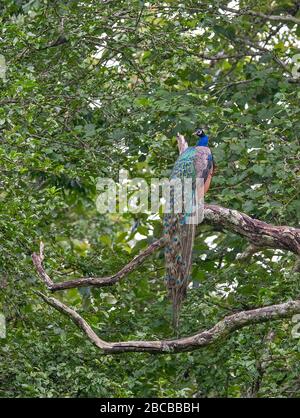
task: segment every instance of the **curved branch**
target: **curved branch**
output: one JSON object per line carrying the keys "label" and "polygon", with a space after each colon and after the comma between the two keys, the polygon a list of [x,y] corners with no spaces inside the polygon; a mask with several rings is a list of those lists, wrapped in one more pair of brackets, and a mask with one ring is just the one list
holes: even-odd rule
{"label": "curved branch", "polygon": [[[257,248],[270,248],[288,250],[300,256],[300,229],[287,226],[274,226],[252,218],[245,214],[240,212],[215,205],[205,205],[204,214],[204,222],[219,227],[221,226],[225,229],[238,234],[246,238]],[[40,254],[32,253],[33,262],[40,277],[46,285],[49,290],[55,291],[88,286],[93,286],[100,287],[113,285],[119,281],[139,266],[151,255],[156,251],[164,247],[164,240],[161,238],[150,245],[147,249],[143,251],[134,258],[118,272],[110,276],[98,278],[99,277],[92,277],[80,278],[58,283],[54,283],[45,270],[43,266],[43,244],[41,243]]]}
{"label": "curved branch", "polygon": [[34,253],[32,255],[32,260],[40,277],[44,282],[49,290],[54,291],[62,290],[81,287],[90,286],[100,287],[112,285],[116,283],[139,266],[153,253],[164,246],[163,237],[150,245],[135,257],[118,272],[113,275],[101,278],[93,277],[80,278],[64,282],[54,283],[45,270],[42,263],[44,258],[43,251],[44,246],[42,242],[40,244],[40,254]]}
{"label": "curved branch", "polygon": [[241,212],[215,205],[205,205],[205,222],[214,225],[219,225],[230,231],[238,234],[246,238],[254,245],[261,248],[272,248],[286,250],[290,251],[300,256],[300,229],[288,226],[275,226],[253,218]]}
{"label": "curved branch", "polygon": [[98,337],[87,322],[75,311],[53,297],[48,297],[40,292],[37,292],[46,303],[67,316],[81,329],[91,342],[105,353],[141,352],[145,352],[161,354],[166,353],[175,353],[199,349],[213,344],[218,341],[227,337],[233,332],[246,326],[273,320],[288,318],[300,312],[300,300],[289,301],[281,304],[273,305],[247,311],[242,311],[226,317],[221,320],[211,328],[200,332],[192,336],[171,340],[147,341],[135,341],[107,342]]}

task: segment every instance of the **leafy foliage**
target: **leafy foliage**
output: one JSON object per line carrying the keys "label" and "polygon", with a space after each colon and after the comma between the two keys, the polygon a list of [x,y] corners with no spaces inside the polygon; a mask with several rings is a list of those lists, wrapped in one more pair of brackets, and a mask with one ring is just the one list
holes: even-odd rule
{"label": "leafy foliage", "polygon": [[[100,215],[95,208],[97,177],[109,177],[117,180],[120,168],[129,170],[132,177],[150,178],[168,176],[177,154],[175,134],[179,131],[189,136],[197,125],[209,126],[210,142],[218,168],[207,201],[239,210],[271,223],[297,226],[300,208],[299,189],[299,80],[292,77],[292,58],[299,50],[299,26],[291,22],[271,21],[262,17],[227,11],[228,2],[166,1],[115,1],[5,0],[0,4],[1,42],[0,103],[0,156],[1,168],[0,191],[0,299],[7,322],[7,338],[0,341],[1,371],[1,396],[15,397],[88,396],[199,396],[208,397],[273,396],[299,396],[299,341],[291,336],[293,323],[287,321],[245,328],[217,347],[180,355],[153,356],[142,354],[103,356],[65,319],[43,304],[33,290],[44,290],[34,271],[30,257],[42,238],[46,245],[46,269],[55,280],[91,275],[104,276],[115,272],[150,242],[161,235],[160,221],[143,214]],[[195,246],[193,278],[200,285],[190,290],[182,315],[182,336],[212,325],[221,317],[231,312],[297,298],[299,294],[299,274],[291,272],[295,261],[291,255],[267,250],[259,252],[248,264],[235,259],[248,245],[241,237],[203,226]],[[161,253],[150,259],[138,270],[112,288],[61,291],[58,297],[76,308],[105,340],[171,338],[170,309],[163,283],[163,258]],[[240,11],[247,9],[263,14],[300,16],[296,3],[290,0],[264,1],[239,1]],[[146,238],[137,241],[137,232]]]}

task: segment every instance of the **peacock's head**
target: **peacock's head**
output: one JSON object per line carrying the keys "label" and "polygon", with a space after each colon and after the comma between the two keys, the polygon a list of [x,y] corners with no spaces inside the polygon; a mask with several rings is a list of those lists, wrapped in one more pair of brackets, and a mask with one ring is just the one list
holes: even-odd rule
{"label": "peacock's head", "polygon": [[198,140],[196,146],[208,146],[208,137],[205,133],[203,128],[198,128],[195,132],[194,134],[198,137]]}
{"label": "peacock's head", "polygon": [[202,128],[198,128],[194,133],[196,136],[201,137],[205,136],[204,129]]}

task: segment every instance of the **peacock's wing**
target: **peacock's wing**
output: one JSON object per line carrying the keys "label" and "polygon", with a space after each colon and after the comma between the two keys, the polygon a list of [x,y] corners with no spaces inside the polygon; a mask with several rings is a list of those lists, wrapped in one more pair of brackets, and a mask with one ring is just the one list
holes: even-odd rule
{"label": "peacock's wing", "polygon": [[190,177],[195,178],[196,173],[195,169],[194,160],[197,154],[196,147],[188,147],[178,158],[175,163],[172,171],[171,178],[172,179],[176,178],[180,178],[182,180],[187,177]]}
{"label": "peacock's wing", "polygon": [[196,148],[195,146],[195,156],[194,161],[196,176],[198,178],[203,179],[204,183],[204,187],[212,175],[214,162],[213,161],[213,157],[211,151],[208,147],[197,146]]}

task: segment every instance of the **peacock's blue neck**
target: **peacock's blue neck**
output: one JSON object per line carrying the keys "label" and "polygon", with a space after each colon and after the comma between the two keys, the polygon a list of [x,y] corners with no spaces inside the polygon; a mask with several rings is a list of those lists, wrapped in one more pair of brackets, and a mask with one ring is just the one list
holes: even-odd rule
{"label": "peacock's blue neck", "polygon": [[198,139],[196,146],[203,146],[207,147],[208,145],[208,136],[206,135],[202,136],[199,136]]}

